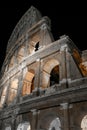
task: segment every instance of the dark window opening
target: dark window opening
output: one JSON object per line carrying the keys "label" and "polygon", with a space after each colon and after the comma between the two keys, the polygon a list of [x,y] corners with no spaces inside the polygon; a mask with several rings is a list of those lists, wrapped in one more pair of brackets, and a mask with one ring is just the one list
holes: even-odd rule
{"label": "dark window opening", "polygon": [[58,84],[59,82],[59,66],[57,66],[59,65],[55,66],[52,70],[50,74],[50,86],[55,85],[53,84]]}
{"label": "dark window opening", "polygon": [[38,51],[39,47],[39,42],[37,42],[35,46],[35,51]]}
{"label": "dark window opening", "polygon": [[51,130],[55,130],[55,126],[54,128],[53,126]]}

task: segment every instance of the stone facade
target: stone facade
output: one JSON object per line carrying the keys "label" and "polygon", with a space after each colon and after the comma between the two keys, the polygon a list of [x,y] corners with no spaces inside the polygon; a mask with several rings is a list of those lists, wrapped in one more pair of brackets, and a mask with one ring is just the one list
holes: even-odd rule
{"label": "stone facade", "polygon": [[32,6],[24,15],[18,23],[15,28],[8,42],[7,50],[5,59],[1,70],[0,85],[0,130],[87,130],[87,51],[80,51],[69,37],[65,35],[62,36],[55,42],[51,32],[51,24],[50,19],[46,16],[42,17],[40,13],[36,8]]}

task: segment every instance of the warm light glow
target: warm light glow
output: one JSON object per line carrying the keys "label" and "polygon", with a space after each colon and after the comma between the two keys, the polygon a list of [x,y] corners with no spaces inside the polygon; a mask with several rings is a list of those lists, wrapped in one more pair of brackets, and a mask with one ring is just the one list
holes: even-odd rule
{"label": "warm light glow", "polygon": [[87,76],[87,66],[84,65],[82,61],[82,59],[79,53],[75,48],[73,51],[73,56],[75,60],[78,65],[78,66],[80,69],[83,75],[83,76]]}
{"label": "warm light glow", "polygon": [[35,75],[33,70],[29,70],[29,72],[27,72],[24,79],[23,84],[22,94],[23,96],[26,95],[30,94],[34,88],[34,77]]}
{"label": "warm light glow", "polygon": [[18,79],[14,79],[11,83],[10,90],[9,90],[8,103],[12,102],[16,96],[17,95],[18,85]]}

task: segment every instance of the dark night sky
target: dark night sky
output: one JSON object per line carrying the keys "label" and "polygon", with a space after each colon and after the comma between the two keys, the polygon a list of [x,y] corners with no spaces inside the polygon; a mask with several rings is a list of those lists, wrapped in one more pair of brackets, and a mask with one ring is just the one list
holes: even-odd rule
{"label": "dark night sky", "polygon": [[[21,3],[17,3],[16,1],[8,2],[8,4],[4,3],[4,0],[2,4],[0,4],[0,69],[4,60],[6,49],[7,43],[12,32],[17,23],[20,19],[22,15],[26,12],[31,5],[35,6],[42,14],[42,16],[48,16],[51,20],[52,32],[55,39],[56,41],[59,37],[60,36],[65,34],[68,35],[70,37],[80,50],[86,50],[87,48],[87,40],[86,42],[87,36],[87,16],[85,8],[83,4],[81,3],[77,3],[77,4],[70,1],[72,3],[65,2],[65,3],[61,0],[61,2],[60,2],[56,0],[48,0],[50,1],[44,0],[22,0]],[[48,2],[50,3],[47,3]]]}

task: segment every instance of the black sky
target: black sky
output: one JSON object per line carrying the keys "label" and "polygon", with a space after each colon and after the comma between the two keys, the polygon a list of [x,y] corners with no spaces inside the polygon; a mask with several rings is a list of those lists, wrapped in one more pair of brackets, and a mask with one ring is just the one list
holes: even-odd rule
{"label": "black sky", "polygon": [[7,43],[12,32],[17,23],[25,12],[29,9],[31,5],[35,6],[42,14],[42,16],[48,16],[51,20],[51,27],[53,35],[56,41],[60,36],[65,34],[69,36],[81,51],[87,49],[87,40],[86,42],[87,36],[87,16],[85,8],[82,3],[77,3],[77,4],[70,1],[70,3],[66,2],[68,3],[62,1],[60,2],[56,0],[35,0],[23,0],[19,2],[21,3],[15,2],[17,1],[8,2],[8,4],[4,4],[4,0],[2,4],[0,4],[0,69],[1,67],[3,62],[6,54],[5,55],[7,44]]}

